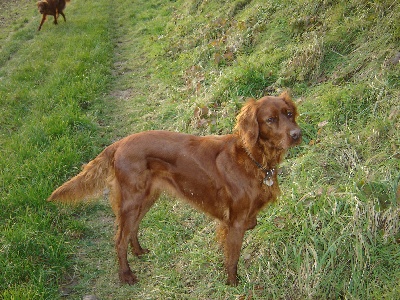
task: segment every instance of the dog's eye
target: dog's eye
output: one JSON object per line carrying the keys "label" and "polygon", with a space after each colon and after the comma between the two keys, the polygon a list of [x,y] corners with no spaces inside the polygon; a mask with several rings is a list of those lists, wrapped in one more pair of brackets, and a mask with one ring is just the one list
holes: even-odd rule
{"label": "dog's eye", "polygon": [[266,122],[270,124],[275,123],[277,119],[276,117],[271,117],[266,120]]}
{"label": "dog's eye", "polygon": [[290,118],[294,117],[293,116],[293,113],[290,111],[287,112],[287,117]]}

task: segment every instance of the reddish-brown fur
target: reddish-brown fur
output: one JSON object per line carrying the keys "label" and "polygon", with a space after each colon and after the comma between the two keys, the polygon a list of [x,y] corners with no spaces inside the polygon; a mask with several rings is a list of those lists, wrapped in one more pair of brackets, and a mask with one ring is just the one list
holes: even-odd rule
{"label": "reddish-brown fur", "polygon": [[257,223],[256,216],[263,207],[277,198],[279,191],[276,172],[272,172],[267,184],[263,183],[267,170],[276,169],[288,148],[301,142],[301,132],[296,122],[297,109],[286,92],[278,97],[264,97],[258,100],[251,99],[245,104],[237,118],[234,134],[202,137],[174,132],[160,131],[148,131],[131,135],[109,146],[93,160],[86,165],[83,171],[54,191],[48,200],[71,202],[91,197],[101,192],[106,185],[110,190],[110,200],[117,219],[116,249],[119,262],[119,276],[122,282],[132,284],[137,281],[128,264],[127,257],[128,243],[136,256],[144,254],[149,251],[142,248],[137,237],[140,221],[164,190],[191,203],[198,209],[217,219],[220,224],[217,231],[224,249],[226,270],[228,275],[228,284],[237,285],[237,265],[245,231],[254,228]]}
{"label": "reddish-brown fur", "polygon": [[65,22],[66,22],[66,18],[63,12],[64,8],[65,10],[66,2],[67,2],[71,1],[69,0],[42,0],[37,2],[38,9],[41,14],[43,15],[38,29],[40,31],[42,26],[46,19],[47,15],[51,15],[54,16],[54,24],[57,24],[57,18],[60,13],[63,17]]}

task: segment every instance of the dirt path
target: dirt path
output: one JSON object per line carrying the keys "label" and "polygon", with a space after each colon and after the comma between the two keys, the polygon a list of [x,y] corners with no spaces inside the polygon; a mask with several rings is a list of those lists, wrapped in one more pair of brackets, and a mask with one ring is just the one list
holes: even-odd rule
{"label": "dirt path", "polygon": [[[115,44],[115,60],[113,69],[114,81],[110,93],[104,97],[104,104],[108,111],[102,123],[103,128],[110,137],[112,142],[131,133],[145,130],[154,129],[157,110],[167,96],[169,88],[155,76],[154,59],[149,54],[149,48],[154,38],[152,34],[143,34],[153,26],[154,19],[147,17],[143,21],[135,20],[130,10],[121,4],[112,12]],[[132,261],[134,269],[142,279],[139,284],[132,287],[120,284],[117,271],[118,267],[114,246],[114,216],[107,199],[103,199],[100,203],[94,205],[91,213],[85,223],[90,229],[90,233],[80,241],[79,253],[75,256],[76,266],[76,273],[69,276],[59,288],[63,299],[152,299],[157,292],[147,290],[148,280],[152,281],[151,276],[154,260],[154,253],[140,259],[139,265],[137,258],[129,256]],[[129,4],[130,9],[144,10],[149,9],[144,13],[157,17],[157,9],[146,7],[142,5]],[[175,202],[166,204],[171,210]],[[209,229],[213,229],[212,223]]]}

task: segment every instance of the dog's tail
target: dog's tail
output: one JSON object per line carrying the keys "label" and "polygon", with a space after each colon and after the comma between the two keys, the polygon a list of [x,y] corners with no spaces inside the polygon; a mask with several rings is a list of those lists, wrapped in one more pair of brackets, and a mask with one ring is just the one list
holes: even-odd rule
{"label": "dog's tail", "polygon": [[92,199],[99,196],[107,185],[108,181],[113,178],[114,174],[113,161],[114,163],[114,155],[119,143],[117,142],[104,149],[98,156],[87,164],[80,173],[56,189],[47,200],[50,201],[57,201],[67,203],[73,203],[84,200]]}

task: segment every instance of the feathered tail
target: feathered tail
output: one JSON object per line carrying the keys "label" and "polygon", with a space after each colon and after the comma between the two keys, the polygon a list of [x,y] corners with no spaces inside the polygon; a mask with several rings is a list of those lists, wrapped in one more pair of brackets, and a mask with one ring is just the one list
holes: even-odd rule
{"label": "feathered tail", "polygon": [[114,173],[113,165],[114,155],[118,143],[115,143],[104,150],[94,159],[88,163],[80,173],[62,185],[53,192],[47,200],[50,201],[58,201],[67,203],[90,199],[100,195],[106,186],[109,179],[113,177]]}

